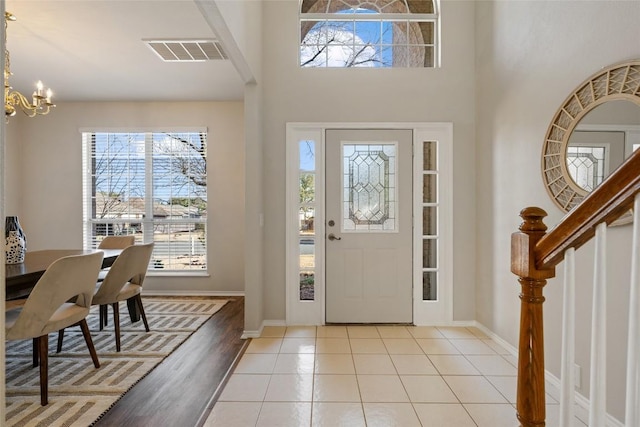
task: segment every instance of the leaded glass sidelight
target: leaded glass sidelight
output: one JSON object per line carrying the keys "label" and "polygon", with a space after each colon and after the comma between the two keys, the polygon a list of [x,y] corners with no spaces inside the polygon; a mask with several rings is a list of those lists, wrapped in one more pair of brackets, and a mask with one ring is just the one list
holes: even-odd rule
{"label": "leaded glass sidelight", "polygon": [[392,231],[396,229],[397,223],[396,203],[397,199],[396,174],[396,146],[393,142],[388,144],[344,144],[342,149],[343,159],[343,231]]}

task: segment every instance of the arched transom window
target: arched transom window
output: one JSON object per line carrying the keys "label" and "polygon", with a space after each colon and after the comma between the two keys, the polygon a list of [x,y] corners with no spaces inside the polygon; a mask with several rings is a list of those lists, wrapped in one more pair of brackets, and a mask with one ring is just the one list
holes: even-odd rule
{"label": "arched transom window", "polygon": [[300,67],[309,67],[438,67],[439,49],[438,34],[439,16],[436,8],[438,0],[302,0],[300,8]]}

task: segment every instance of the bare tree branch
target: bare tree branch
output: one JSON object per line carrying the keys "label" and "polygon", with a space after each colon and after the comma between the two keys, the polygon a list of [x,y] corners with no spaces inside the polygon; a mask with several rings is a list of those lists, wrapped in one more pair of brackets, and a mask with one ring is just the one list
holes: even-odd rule
{"label": "bare tree branch", "polygon": [[330,66],[357,67],[369,64],[376,65],[389,65],[378,50],[384,45],[385,35],[389,34],[391,26],[386,26],[382,34],[377,34],[377,40],[364,40],[355,33],[350,21],[338,22],[325,21],[316,23],[306,34],[301,45],[301,67],[327,66],[330,62]]}

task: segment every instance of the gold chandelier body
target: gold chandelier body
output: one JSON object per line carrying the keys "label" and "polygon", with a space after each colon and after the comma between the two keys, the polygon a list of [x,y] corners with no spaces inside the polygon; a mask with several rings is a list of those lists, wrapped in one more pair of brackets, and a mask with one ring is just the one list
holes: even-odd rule
{"label": "gold chandelier body", "polygon": [[36,89],[33,93],[31,101],[18,91],[13,90],[9,83],[9,78],[12,74],[10,70],[10,56],[9,52],[6,48],[7,38],[7,29],[9,21],[15,21],[15,17],[9,12],[5,12],[5,30],[4,34],[5,50],[4,82],[5,86],[5,114],[7,119],[16,114],[17,109],[22,110],[28,117],[34,117],[37,115],[46,115],[56,105],[52,103],[52,93],[51,89],[44,90],[42,82],[38,81],[36,85]]}

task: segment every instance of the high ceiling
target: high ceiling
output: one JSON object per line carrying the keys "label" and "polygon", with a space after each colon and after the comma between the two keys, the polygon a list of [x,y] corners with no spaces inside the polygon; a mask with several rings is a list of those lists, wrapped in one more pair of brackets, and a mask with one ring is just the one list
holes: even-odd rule
{"label": "high ceiling", "polygon": [[215,35],[193,0],[49,0],[43,1],[21,0],[6,0],[6,10],[16,16],[16,21],[8,23],[7,45],[11,60],[11,86],[28,96],[32,93],[37,80],[42,80],[45,86],[53,88],[54,102],[69,101],[186,101],[239,100],[243,98],[243,81],[229,59],[201,62],[164,62],[144,43],[142,39],[214,39]]}

